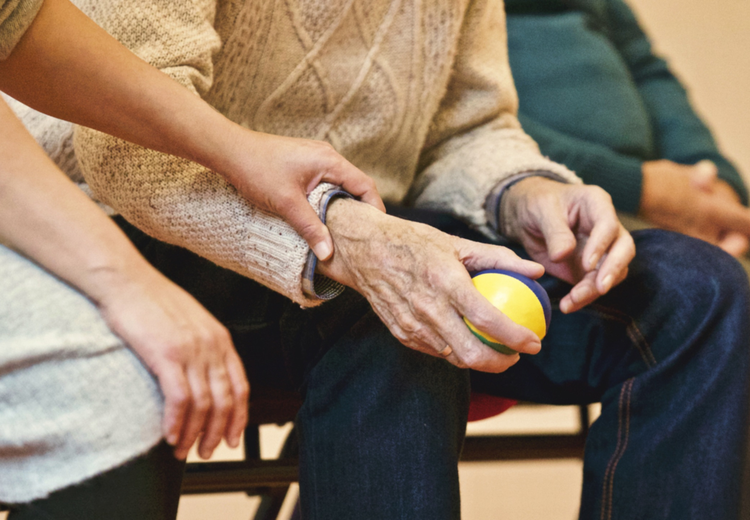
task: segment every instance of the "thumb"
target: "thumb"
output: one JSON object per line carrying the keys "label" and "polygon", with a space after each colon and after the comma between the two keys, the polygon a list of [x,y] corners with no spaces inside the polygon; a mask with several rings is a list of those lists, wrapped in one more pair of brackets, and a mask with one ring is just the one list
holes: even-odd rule
{"label": "thumb", "polygon": [[694,187],[704,191],[711,191],[712,187],[718,176],[718,169],[712,161],[708,160],[703,160],[693,165],[691,173],[691,182]]}
{"label": "thumb", "polygon": [[333,241],[327,227],[323,224],[315,211],[314,211],[305,198],[301,197],[299,202],[292,205],[281,213],[281,217],[289,223],[294,229],[308,244],[318,259],[324,261],[330,258],[333,253]]}
{"label": "thumb", "polygon": [[741,234],[742,233],[731,232],[721,239],[717,245],[726,252],[735,257],[739,257],[745,254],[750,246],[750,242],[746,236]]}

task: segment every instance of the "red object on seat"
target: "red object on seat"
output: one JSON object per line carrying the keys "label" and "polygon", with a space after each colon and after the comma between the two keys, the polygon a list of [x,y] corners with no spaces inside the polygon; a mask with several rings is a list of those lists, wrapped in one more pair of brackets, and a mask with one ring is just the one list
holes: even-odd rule
{"label": "red object on seat", "polygon": [[479,393],[472,392],[468,417],[468,421],[477,421],[498,415],[515,405],[517,401],[510,399]]}

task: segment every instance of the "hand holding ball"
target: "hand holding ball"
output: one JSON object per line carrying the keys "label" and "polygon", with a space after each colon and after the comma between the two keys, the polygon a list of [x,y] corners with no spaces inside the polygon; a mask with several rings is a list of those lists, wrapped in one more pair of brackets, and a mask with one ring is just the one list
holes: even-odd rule
{"label": "hand holding ball", "polygon": [[[550,323],[551,315],[551,306],[549,298],[543,287],[534,280],[522,275],[509,271],[493,269],[478,272],[472,275],[474,286],[499,310],[516,323],[530,329],[541,339],[545,336]],[[505,354],[515,354],[516,351],[504,345],[493,338],[475,328],[473,324],[464,318],[471,332],[487,345],[499,352]]]}

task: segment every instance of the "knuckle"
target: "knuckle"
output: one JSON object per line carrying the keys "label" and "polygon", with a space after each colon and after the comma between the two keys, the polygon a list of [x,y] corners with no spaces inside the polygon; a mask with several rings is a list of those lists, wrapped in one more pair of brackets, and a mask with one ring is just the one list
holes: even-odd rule
{"label": "knuckle", "polygon": [[179,388],[171,391],[169,396],[171,401],[175,406],[179,408],[183,408],[187,406],[190,399],[188,394],[184,388]]}
{"label": "knuckle", "polygon": [[186,350],[188,348],[188,342],[183,338],[175,338],[172,340],[163,344],[161,351],[165,360],[171,363],[180,363],[187,357]]}
{"label": "knuckle", "polygon": [[200,413],[204,413],[208,411],[211,407],[212,401],[205,392],[201,392],[201,393],[195,396],[193,402],[193,408]]}
{"label": "knuckle", "polygon": [[479,364],[482,357],[477,348],[468,348],[460,357],[461,361],[471,368]]}
{"label": "knuckle", "polygon": [[248,400],[250,393],[250,387],[248,383],[243,381],[235,385],[234,390],[234,394],[235,398],[243,402]]}
{"label": "knuckle", "polygon": [[214,410],[223,416],[227,415],[233,406],[233,400],[231,394],[227,394],[220,397],[217,397],[214,401]]}
{"label": "knuckle", "polygon": [[213,333],[217,343],[222,346],[229,347],[233,345],[232,336],[228,329],[224,326],[217,322],[216,323],[214,333]]}
{"label": "knuckle", "polygon": [[490,311],[483,308],[473,311],[470,320],[473,325],[481,330],[486,331],[497,321]]}

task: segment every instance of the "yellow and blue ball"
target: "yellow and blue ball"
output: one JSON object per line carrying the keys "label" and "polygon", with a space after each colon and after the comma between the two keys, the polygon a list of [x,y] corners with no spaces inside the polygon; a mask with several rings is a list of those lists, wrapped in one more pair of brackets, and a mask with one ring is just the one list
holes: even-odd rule
{"label": "yellow and blue ball", "polygon": [[[515,322],[531,330],[541,339],[545,336],[551,320],[551,306],[549,297],[544,289],[538,282],[520,274],[504,270],[493,269],[478,272],[472,275],[474,286],[498,309]],[[485,344],[504,354],[515,354],[516,351],[504,345],[485,333],[476,329],[470,321],[464,318],[471,332]]]}

